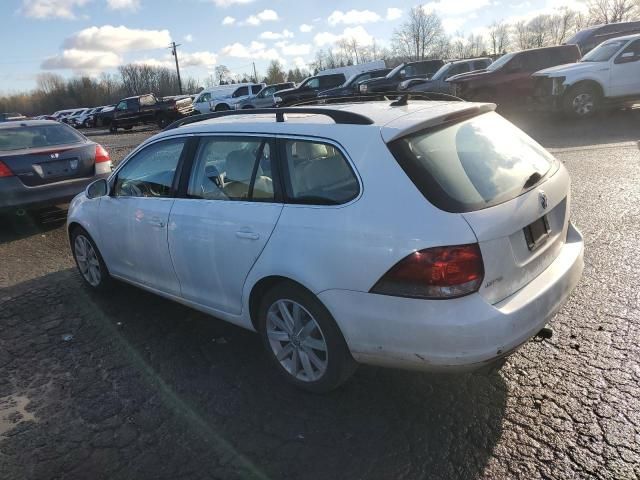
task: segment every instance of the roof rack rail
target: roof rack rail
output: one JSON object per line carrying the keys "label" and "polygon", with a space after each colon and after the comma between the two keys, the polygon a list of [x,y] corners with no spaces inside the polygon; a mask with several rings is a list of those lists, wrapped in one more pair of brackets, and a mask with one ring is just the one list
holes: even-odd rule
{"label": "roof rack rail", "polygon": [[286,122],[285,114],[308,114],[323,115],[331,118],[337,124],[370,125],[374,123],[369,117],[356,113],[337,109],[319,108],[283,107],[281,108],[247,109],[222,111],[202,114],[191,116],[175,121],[166,127],[163,131],[171,130],[186,125],[199,122],[210,119],[239,115],[250,115],[271,114],[275,115],[277,122]]}
{"label": "roof rack rail", "polygon": [[287,106],[297,106],[321,104],[346,103],[354,103],[370,101],[392,101],[391,106],[402,106],[407,104],[410,99],[435,101],[439,100],[458,101],[465,101],[462,98],[447,94],[435,92],[418,92],[396,91],[390,91],[388,92],[362,93],[346,96],[337,96],[317,97],[312,99],[295,102]]}

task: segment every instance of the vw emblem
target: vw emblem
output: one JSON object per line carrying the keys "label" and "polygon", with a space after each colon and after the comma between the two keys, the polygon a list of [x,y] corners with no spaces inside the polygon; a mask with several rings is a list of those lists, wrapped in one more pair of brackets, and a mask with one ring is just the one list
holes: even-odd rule
{"label": "vw emblem", "polygon": [[543,210],[546,210],[548,206],[548,198],[546,194],[543,190],[540,190],[539,193],[539,201],[541,206]]}
{"label": "vw emblem", "polygon": [[52,153],[50,156],[51,159],[58,159],[59,157],[59,153]]}

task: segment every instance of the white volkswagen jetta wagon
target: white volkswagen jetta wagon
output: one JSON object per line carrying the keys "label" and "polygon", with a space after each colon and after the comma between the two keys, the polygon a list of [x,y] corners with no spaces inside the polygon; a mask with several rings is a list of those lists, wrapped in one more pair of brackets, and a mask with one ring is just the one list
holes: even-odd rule
{"label": "white volkswagen jetta wagon", "polygon": [[570,180],[566,168],[528,136],[493,111],[494,105],[459,102],[413,101],[406,103],[375,102],[221,113],[183,119],[139,146],[118,166],[109,179],[95,182],[71,202],[68,219],[69,244],[86,284],[100,290],[116,278],[260,333],[272,362],[289,381],[311,391],[328,391],[345,381],[359,363],[426,370],[469,371],[498,362],[539,332],[568,298],[583,270],[583,239],[569,220]]}

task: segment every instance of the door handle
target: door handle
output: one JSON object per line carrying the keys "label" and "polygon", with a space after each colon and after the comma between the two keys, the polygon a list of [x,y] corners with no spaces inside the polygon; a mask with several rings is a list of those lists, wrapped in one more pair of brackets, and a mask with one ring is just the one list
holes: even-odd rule
{"label": "door handle", "polygon": [[237,231],[236,234],[237,237],[240,238],[252,240],[258,240],[261,236],[257,233],[245,231]]}
{"label": "door handle", "polygon": [[165,227],[165,223],[158,218],[156,216],[148,221],[149,225],[160,228],[164,228]]}

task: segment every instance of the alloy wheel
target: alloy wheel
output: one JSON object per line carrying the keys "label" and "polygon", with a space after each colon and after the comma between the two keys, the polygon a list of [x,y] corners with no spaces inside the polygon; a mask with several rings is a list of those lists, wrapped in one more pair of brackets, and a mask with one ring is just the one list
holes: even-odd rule
{"label": "alloy wheel", "polygon": [[83,235],[79,235],[75,238],[74,247],[75,257],[80,271],[84,278],[91,286],[96,287],[100,284],[102,276],[101,273],[100,264],[96,253],[90,241]]}
{"label": "alloy wheel", "polygon": [[311,313],[301,305],[293,300],[282,299],[273,303],[267,311],[266,328],[267,337],[273,353],[280,364],[287,372],[299,381],[310,382],[319,380],[327,370],[328,360],[328,347],[323,333],[318,323]]}
{"label": "alloy wheel", "polygon": [[582,93],[575,96],[572,102],[573,109],[576,114],[582,116],[588,115],[593,111],[594,107],[594,99],[592,94],[588,93]]}

